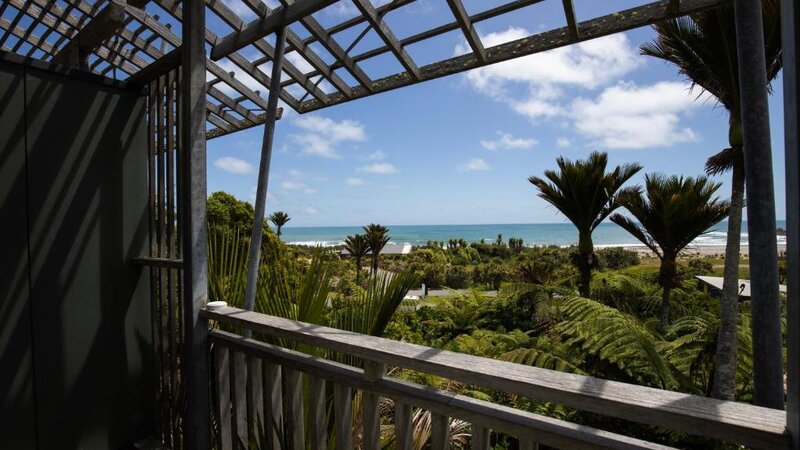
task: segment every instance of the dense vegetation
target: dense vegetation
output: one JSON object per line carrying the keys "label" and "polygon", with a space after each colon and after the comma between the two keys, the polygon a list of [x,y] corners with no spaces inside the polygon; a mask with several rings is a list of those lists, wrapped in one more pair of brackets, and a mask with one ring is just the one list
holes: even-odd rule
{"label": "dense vegetation", "polygon": [[[444,349],[550,369],[708,396],[712,386],[717,338],[719,300],[700,289],[693,275],[721,273],[721,260],[712,258],[678,259],[671,293],[670,324],[663,332],[658,329],[662,289],[659,259],[620,248],[597,249],[589,297],[578,296],[577,248],[525,247],[519,238],[471,243],[460,239],[429,243],[405,255],[377,256],[380,271],[372,272],[372,255],[361,254],[361,262],[338,249],[319,249],[285,245],[267,228],[255,310],[261,312]],[[574,410],[553,404],[535,402],[479,387],[454,383],[423,374],[391,368],[395,376],[546,415],[688,448],[704,448],[712,444],[705,440]],[[242,304],[248,238],[227,218],[248,207],[240,201],[213,204],[226,196],[215,194],[208,200],[223,222],[210,221],[211,298]],[[741,402],[752,399],[752,347],[747,302],[740,311],[736,396]],[[453,289],[446,296],[430,297],[402,306],[405,293],[423,281],[433,287]],[[358,366],[356,359],[328,355]],[[383,230],[377,246],[389,236],[390,230]],[[496,448],[509,444],[499,435]]]}

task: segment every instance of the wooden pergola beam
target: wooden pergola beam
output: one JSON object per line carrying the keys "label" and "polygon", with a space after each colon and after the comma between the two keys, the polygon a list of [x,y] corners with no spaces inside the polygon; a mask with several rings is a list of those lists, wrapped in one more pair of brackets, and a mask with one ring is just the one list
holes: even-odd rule
{"label": "wooden pergola beam", "polygon": [[118,32],[125,22],[125,0],[112,0],[102,9],[54,56],[52,62],[74,67],[84,64],[87,57],[100,45]]}
{"label": "wooden pergola beam", "polygon": [[473,51],[480,62],[486,62],[486,53],[484,47],[478,34],[465,9],[461,0],[446,0],[467,41]]}
{"label": "wooden pergola beam", "polygon": [[23,12],[19,7],[17,13],[14,17],[10,23],[9,28],[6,28],[6,30],[0,38],[0,47],[4,46],[8,38],[12,35],[10,30],[15,29],[24,16]]}
{"label": "wooden pergola beam", "polygon": [[[270,82],[269,77],[262,72],[243,56],[235,52],[228,55],[228,59],[254,79],[264,86],[269,86]],[[238,83],[238,80],[230,80],[233,78],[224,71],[216,71],[220,67],[208,58],[207,65],[210,72],[244,94],[248,92],[253,92],[249,88],[245,88],[247,92],[239,90],[234,84]],[[177,21],[182,21],[183,14],[182,9],[176,0],[157,0],[156,3],[171,14]],[[299,106],[299,102],[283,89],[280,94],[281,100],[296,110]],[[206,42],[214,44],[219,38],[212,32],[206,29]],[[260,97],[257,99],[249,98],[262,109],[266,109],[266,100]],[[319,100],[325,97],[320,97],[314,96]]]}
{"label": "wooden pergola beam", "polygon": [[[544,1],[545,0],[518,0],[511,3],[504,4],[468,17],[473,24],[509,13],[522,8]],[[459,24],[455,21],[404,38],[399,41],[402,46],[406,46],[459,29]],[[354,64],[391,51],[390,48],[384,45],[350,57]],[[342,26],[334,26],[325,31],[332,34],[335,30],[341,30]],[[317,42],[313,35],[303,41],[308,43]],[[391,3],[376,9],[380,15],[382,9],[395,4]],[[330,66],[335,69],[343,66],[338,62]],[[312,72],[309,76],[317,75]],[[410,0],[403,0],[407,2]]]}
{"label": "wooden pergola beam", "polygon": [[[333,69],[299,36],[291,29],[287,28],[287,41],[296,52],[301,55],[315,68],[315,72],[323,75],[338,90],[349,96],[351,88],[348,83],[335,73]],[[243,0],[259,17],[265,17],[270,14],[271,9],[260,0]],[[283,63],[286,68],[291,68],[296,67],[289,61],[285,59]],[[305,21],[310,18],[313,20],[313,16],[307,16],[300,21],[305,24]],[[266,43],[264,39],[256,41],[256,49],[260,43]],[[287,5],[286,0],[283,0],[280,4]],[[304,73],[303,76],[311,78],[309,75]],[[273,53],[270,59],[274,59],[274,50]]]}
{"label": "wooden pergola beam", "polygon": [[[349,96],[350,87],[328,67],[326,63],[309,48],[307,52],[300,52],[308,63],[317,71],[321,73],[340,91]],[[304,89],[323,102],[327,100],[327,94],[323,91],[304,73],[288,61],[284,61],[283,66],[286,73]],[[209,5],[213,12],[223,19],[227,24],[236,29],[242,29],[244,24],[240,17],[222,2],[211,2]],[[269,60],[274,60],[275,51],[274,47],[263,39],[259,39],[253,43],[254,47],[266,55]],[[302,41],[295,33],[288,30],[287,41],[293,45],[303,46]],[[265,86],[269,86],[269,78],[265,76]],[[258,13],[259,15],[266,14],[269,10],[265,8],[265,12]],[[253,70],[258,70],[257,65],[253,64]]]}
{"label": "wooden pergola beam", "polygon": [[[302,18],[300,21],[327,51],[336,58],[338,63],[348,70],[355,79],[366,89],[371,90],[372,80],[345,51],[336,41],[333,37],[313,16],[309,15]],[[293,47],[303,50],[309,47],[310,43],[304,40],[297,44],[292,42]],[[287,5],[293,4],[295,0],[281,0],[282,4]]]}
{"label": "wooden pergola beam", "polygon": [[[562,0],[566,19],[570,35],[572,39],[577,41],[580,37],[579,27],[577,21],[576,17],[574,4],[572,0]],[[673,0],[674,4],[680,0]]]}
{"label": "wooden pergola beam", "polygon": [[[207,60],[206,65],[208,71],[241,93],[247,95],[249,99],[260,107],[266,109],[266,101],[252,90],[216,64]],[[134,13],[134,15],[140,22],[147,23],[151,30],[172,45],[176,47],[181,46],[181,38],[174,34],[170,29],[146,15],[139,15],[139,13]]]}
{"label": "wooden pergola beam", "polygon": [[138,85],[143,86],[156,79],[160,76],[169,72],[179,67],[181,62],[181,46],[176,48],[142,69],[138,72],[130,76],[126,81],[126,85]]}
{"label": "wooden pergola beam", "polygon": [[369,0],[353,0],[354,4],[365,17],[375,31],[387,45],[401,64],[414,80],[421,80],[420,70],[411,57],[398,41],[394,34],[378,13]]}
{"label": "wooden pergola beam", "polygon": [[252,22],[239,32],[235,32],[223,38],[212,48],[211,59],[216,61],[256,41],[301,18],[312,14],[334,3],[339,0],[300,0],[288,6],[281,6],[272,11],[269,15]]}
{"label": "wooden pergola beam", "polygon": [[[166,55],[139,37],[137,33],[121,28],[120,35],[123,40],[156,61],[150,64],[129,51],[123,56],[101,46],[95,50],[99,58],[112,66],[116,66],[131,76],[126,80],[126,84],[144,84],[155,79],[180,65],[181,47],[177,47]],[[218,89],[208,91],[209,96],[217,100],[248,119],[243,121],[217,110],[217,106],[209,102],[207,104],[209,112],[217,112],[221,118],[230,122],[226,129],[230,132],[238,131],[237,125],[247,125],[259,119],[259,115],[252,113],[237,102],[233,102],[229,97]],[[55,6],[51,11],[59,19],[45,18],[42,22],[51,29],[68,38],[78,33],[77,28],[81,23],[80,19]],[[48,55],[52,54],[54,47],[33,35],[25,40],[32,45],[39,47]],[[43,10],[38,4],[25,4],[24,0],[10,0],[16,6],[24,7],[27,13],[38,14]],[[235,79],[215,65],[215,72],[227,75],[223,80],[230,85],[236,83]],[[92,6],[81,2],[75,2],[81,12],[88,12]],[[24,31],[17,26],[13,33],[21,38]],[[4,19],[0,23],[4,29],[7,25]],[[48,0],[34,0],[34,3],[42,3]],[[247,98],[253,96],[260,97],[252,91]]]}
{"label": "wooden pergola beam", "polygon": [[[18,25],[14,25],[3,18],[0,22],[0,28],[8,30],[10,34],[27,43],[43,51],[46,55],[51,56],[56,53],[56,49],[53,45],[37,36],[31,32],[30,28],[24,29]],[[42,23],[47,26],[55,28],[56,32],[69,38],[78,32],[70,28],[66,24],[47,16],[43,16]],[[27,3],[23,0],[9,0],[12,6],[18,7],[19,10],[31,15],[40,14],[44,10],[36,5]],[[120,56],[120,62],[117,64],[119,68],[127,73],[135,73],[140,68]],[[111,51],[103,46],[94,49],[97,56],[110,62],[114,59]],[[76,21],[79,19],[73,17]]]}
{"label": "wooden pergola beam", "polygon": [[[486,49],[487,59],[486,63],[481,63],[474,54],[463,55],[425,66],[420,69],[420,80],[416,80],[407,73],[396,74],[373,81],[374,91],[371,92],[358,87],[353,89],[353,97],[360,98],[424,81],[435,79],[483,66],[500,62],[565,46],[573,43],[568,27],[563,27],[499,45]],[[730,0],[682,0],[676,13],[668,13],[668,6],[674,0],[660,0],[655,2],[585,21],[578,24],[581,31],[578,43],[620,32],[653,24],[662,20],[720,6]],[[326,106],[311,100],[302,103],[299,112],[304,113],[352,100],[336,94],[330,96],[330,101]]]}

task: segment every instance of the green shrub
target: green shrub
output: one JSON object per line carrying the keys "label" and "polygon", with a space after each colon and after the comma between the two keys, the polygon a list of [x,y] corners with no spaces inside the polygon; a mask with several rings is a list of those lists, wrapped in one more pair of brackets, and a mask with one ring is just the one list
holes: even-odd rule
{"label": "green shrub", "polygon": [[599,250],[595,252],[598,258],[598,265],[600,269],[606,269],[617,270],[641,264],[639,256],[637,252],[625,249],[621,247],[607,247]]}
{"label": "green shrub", "polygon": [[463,289],[469,287],[471,283],[471,275],[465,267],[461,266],[451,266],[448,271],[446,277],[445,285],[452,289]]}

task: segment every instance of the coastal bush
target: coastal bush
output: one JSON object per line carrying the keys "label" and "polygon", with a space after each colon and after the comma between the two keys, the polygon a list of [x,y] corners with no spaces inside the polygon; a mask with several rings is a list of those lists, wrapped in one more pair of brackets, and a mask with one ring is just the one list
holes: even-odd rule
{"label": "coastal bush", "polygon": [[503,241],[488,243],[483,240],[481,242],[469,244],[470,246],[476,250],[482,258],[503,258],[508,257],[511,253],[511,251]]}
{"label": "coastal bush", "polygon": [[625,249],[621,247],[605,247],[595,252],[598,258],[598,268],[603,269],[608,269],[617,270],[626,268],[632,266],[639,265],[641,262],[637,252]]}
{"label": "coastal bush", "polygon": [[687,264],[686,268],[684,269],[687,277],[693,277],[701,275],[708,275],[712,273],[714,268],[712,263],[705,259],[691,259]]}
{"label": "coastal bush", "polygon": [[441,248],[426,248],[415,249],[408,257],[407,264],[407,268],[415,273],[419,281],[430,288],[437,288],[445,285],[450,264],[447,253]]}
{"label": "coastal bush", "polygon": [[494,290],[498,290],[504,281],[509,280],[509,272],[499,263],[492,261],[493,262],[477,264],[473,272],[473,281],[477,284],[483,284]]}
{"label": "coastal bush", "polygon": [[451,259],[452,263],[458,265],[467,265],[476,264],[480,262],[480,255],[478,251],[474,248],[469,246],[462,246],[450,251]]}
{"label": "coastal bush", "polygon": [[449,267],[446,277],[445,286],[452,289],[461,289],[468,288],[471,284],[471,275],[467,268],[463,266],[454,265],[454,266]]}

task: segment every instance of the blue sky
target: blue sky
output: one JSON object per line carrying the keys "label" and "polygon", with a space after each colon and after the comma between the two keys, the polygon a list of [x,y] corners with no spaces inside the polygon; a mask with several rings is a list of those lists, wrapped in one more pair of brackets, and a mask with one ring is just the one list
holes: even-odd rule
{"label": "blue sky", "polygon": [[[689,85],[672,66],[638,55],[638,46],[654,37],[649,27],[575,46],[500,64],[358,100],[300,116],[287,108],[282,120],[277,123],[267,206],[268,211],[283,210],[292,216],[291,226],[361,225],[372,221],[393,225],[416,224],[529,223],[563,222],[563,217],[537,197],[527,178],[555,166],[555,157],[582,158],[594,150],[608,151],[612,164],[636,161],[645,166],[636,183],[648,172],[700,175],[707,157],[727,146],[727,113],[712,101],[688,92]],[[263,126],[208,141],[208,191],[225,190],[244,200],[253,202]],[[565,25],[560,1],[549,0],[517,12],[512,19],[492,19],[476,26],[487,47],[543,30]],[[399,38],[451,20],[445,1],[423,0],[386,16]],[[784,187],[782,89],[780,78],[770,99],[778,219],[785,217]],[[463,52],[466,44],[461,35],[453,31],[426,45],[407,47],[420,66]],[[579,21],[645,2],[575,0]],[[355,14],[352,6],[344,3],[315,14],[324,25],[334,24]],[[389,57],[362,65],[373,79],[402,70]],[[498,5],[500,1],[464,0],[471,14]],[[372,32],[351,52],[356,54],[381,44]],[[344,48],[352,41],[355,30],[335,35]],[[729,196],[728,175],[718,178],[724,183],[720,196]],[[247,12],[237,0],[225,0],[232,8]],[[253,81],[240,72],[236,77],[247,84]]]}

